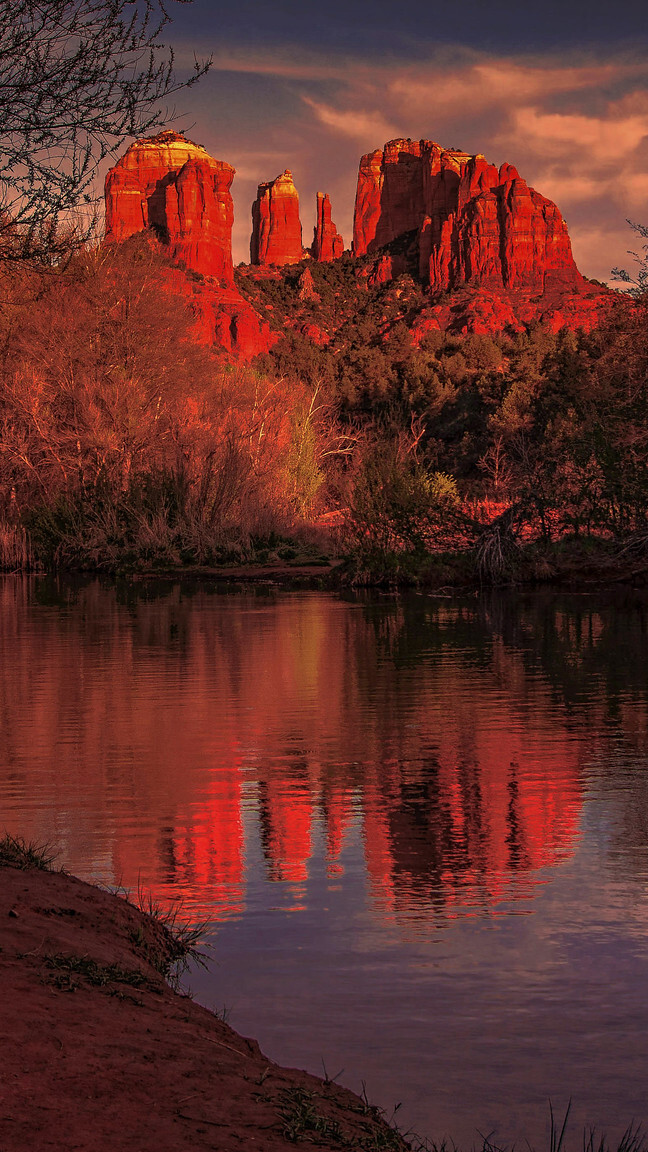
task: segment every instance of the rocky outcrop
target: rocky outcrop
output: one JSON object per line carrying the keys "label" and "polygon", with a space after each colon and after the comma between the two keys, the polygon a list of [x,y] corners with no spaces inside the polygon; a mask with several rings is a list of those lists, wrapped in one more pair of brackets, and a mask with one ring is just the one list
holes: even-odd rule
{"label": "rocky outcrop", "polygon": [[318,191],[316,205],[317,213],[313,244],[311,248],[311,254],[314,260],[321,262],[331,261],[342,255],[344,250],[344,242],[331,218],[331,205],[329,195]]}
{"label": "rocky outcrop", "polygon": [[173,259],[184,263],[187,268],[230,285],[233,281],[231,242],[233,219],[233,204],[229,189],[236,170],[231,165],[213,158],[201,147],[174,132],[164,132],[156,136],[136,141],[108,173],[105,184],[106,236],[107,241],[121,241],[134,234],[150,228],[168,248]]}
{"label": "rocky outcrop", "polygon": [[252,233],[250,245],[251,264],[259,266],[282,266],[299,262],[303,259],[302,230],[299,213],[299,197],[290,171],[286,170],[272,181],[259,185],[256,199],[252,207]]}
{"label": "rocky outcrop", "polygon": [[361,157],[355,207],[353,253],[358,256],[377,251],[410,232],[417,247],[420,277],[434,289],[443,291],[465,285],[539,292],[556,289],[581,288],[583,281],[573,260],[567,228],[556,205],[528,186],[512,165],[492,166],[481,156],[444,148],[433,142],[397,139],[386,144],[384,149]]}
{"label": "rocky outcrop", "polygon": [[231,249],[233,205],[229,189],[235,172],[231,165],[214,159],[202,148],[174,132],[164,132],[156,136],[135,142],[107,175],[105,186],[107,242],[121,242],[142,231],[152,231],[167,249],[172,259],[205,278],[187,277],[179,267],[171,273],[175,287],[189,297],[196,318],[195,331],[198,340],[217,347],[239,359],[249,359],[269,349],[273,342],[269,327],[235,288]]}

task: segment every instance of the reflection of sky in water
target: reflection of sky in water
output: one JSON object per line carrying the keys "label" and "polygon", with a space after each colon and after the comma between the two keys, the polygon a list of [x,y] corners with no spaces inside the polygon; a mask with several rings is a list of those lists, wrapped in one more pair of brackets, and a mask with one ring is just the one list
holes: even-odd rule
{"label": "reflection of sky in water", "polygon": [[403,1120],[434,1136],[472,1143],[478,1130],[543,1142],[549,1097],[559,1109],[574,1095],[574,1127],[595,1122],[614,1132],[646,1114],[648,1023],[646,955],[648,840],[646,631],[643,606],[617,607],[576,598],[496,597],[457,602],[420,597],[339,599],[315,594],[218,596],[207,588],[70,586],[8,579],[0,584],[0,822],[16,833],[61,844],[63,865],[84,876],[183,898],[188,908],[213,920],[214,967],[191,977],[199,998],[214,1007],[230,1006],[233,1026],[256,1037],[273,1058],[335,1074],[359,1090],[361,1077],[384,1106],[403,1100]]}

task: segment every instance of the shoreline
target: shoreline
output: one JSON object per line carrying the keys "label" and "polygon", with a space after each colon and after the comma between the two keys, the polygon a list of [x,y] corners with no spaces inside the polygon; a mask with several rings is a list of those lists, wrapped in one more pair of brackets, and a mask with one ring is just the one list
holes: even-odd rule
{"label": "shoreline", "polygon": [[480,574],[473,555],[466,551],[428,553],[422,556],[392,553],[330,558],[329,562],[252,562],[233,565],[158,565],[151,567],[106,568],[98,566],[20,569],[4,569],[3,576],[24,575],[42,578],[69,577],[101,578],[139,583],[182,580],[237,585],[278,585],[283,588],[330,591],[372,589],[394,592],[414,588],[432,595],[467,595],[490,591],[561,591],[590,593],[618,589],[648,590],[648,536],[635,548],[632,541],[586,541],[574,537],[541,550],[535,545],[523,546],[510,567],[497,573]]}
{"label": "shoreline", "polygon": [[216,1016],[170,986],[167,979],[176,959],[178,932],[125,899],[57,870],[7,862],[0,843],[0,917],[4,927],[1,950],[3,1062],[7,1073],[0,1088],[0,1145],[5,1152],[68,1152],[73,1148],[81,1152],[176,1152],[259,1148],[266,1152],[286,1152],[301,1140],[315,1143],[319,1149],[404,1152],[412,1146],[382,1119],[381,1111],[338,1084],[295,1069],[285,1069],[264,1056],[255,1040],[244,1038]]}

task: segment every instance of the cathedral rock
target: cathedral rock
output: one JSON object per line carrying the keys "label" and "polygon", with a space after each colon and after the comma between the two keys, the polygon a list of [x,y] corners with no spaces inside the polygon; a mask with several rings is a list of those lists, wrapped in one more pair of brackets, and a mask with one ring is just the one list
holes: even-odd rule
{"label": "cathedral rock", "polygon": [[527,185],[512,165],[492,166],[483,156],[445,149],[430,140],[397,139],[361,158],[355,207],[353,250],[356,257],[376,251],[409,232],[416,235],[420,277],[434,289],[443,291],[464,285],[536,292],[557,289],[579,289],[584,282],[574,263],[567,228],[556,205]]}
{"label": "cathedral rock", "polygon": [[311,248],[311,256],[317,261],[322,262],[334,260],[343,254],[344,248],[344,242],[331,218],[331,204],[328,194],[317,192],[316,209],[317,213],[313,244]]}
{"label": "cathedral rock", "polygon": [[174,132],[167,131],[153,137],[136,141],[107,175],[105,187],[106,217],[106,240],[120,241],[147,228],[153,229],[164,244],[168,246],[173,259],[183,262],[187,268],[218,279],[227,284],[233,284],[231,241],[233,218],[233,202],[229,191],[235,171],[231,165],[214,159],[202,148]]}
{"label": "cathedral rock", "polygon": [[235,171],[231,165],[213,158],[201,147],[174,132],[166,131],[156,136],[136,141],[108,173],[105,184],[106,241],[119,242],[143,231],[152,230],[167,248],[172,259],[206,278],[201,282],[178,273],[195,312],[197,338],[244,359],[268,350],[273,341],[268,327],[234,286],[231,244],[233,209],[230,188]]}
{"label": "cathedral rock", "polygon": [[297,263],[303,259],[302,232],[299,211],[299,197],[290,171],[286,170],[273,180],[258,186],[257,197],[252,207],[252,233],[250,245],[251,265],[263,265],[281,266]]}

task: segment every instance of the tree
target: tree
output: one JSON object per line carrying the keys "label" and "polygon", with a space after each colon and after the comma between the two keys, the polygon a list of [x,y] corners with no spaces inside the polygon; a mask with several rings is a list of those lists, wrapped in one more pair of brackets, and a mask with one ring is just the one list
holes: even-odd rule
{"label": "tree", "polygon": [[[0,0],[0,250],[3,260],[33,259],[50,264],[75,243],[66,219],[72,209],[97,201],[92,186],[100,162],[116,153],[126,138],[140,136],[172,118],[163,101],[178,90],[193,85],[207,70],[211,61],[194,61],[194,75],[182,82],[175,77],[173,52],[159,40],[170,19],[165,0]],[[76,243],[83,239],[84,227],[75,228]],[[173,0],[184,5],[192,0]]]}
{"label": "tree", "polygon": [[[642,245],[643,256],[633,251],[627,253],[632,256],[637,266],[636,274],[633,278],[626,269],[618,268],[612,269],[612,275],[625,283],[633,285],[627,290],[628,294],[636,298],[648,290],[648,244]],[[648,239],[648,227],[628,220],[627,223],[641,238]]]}

